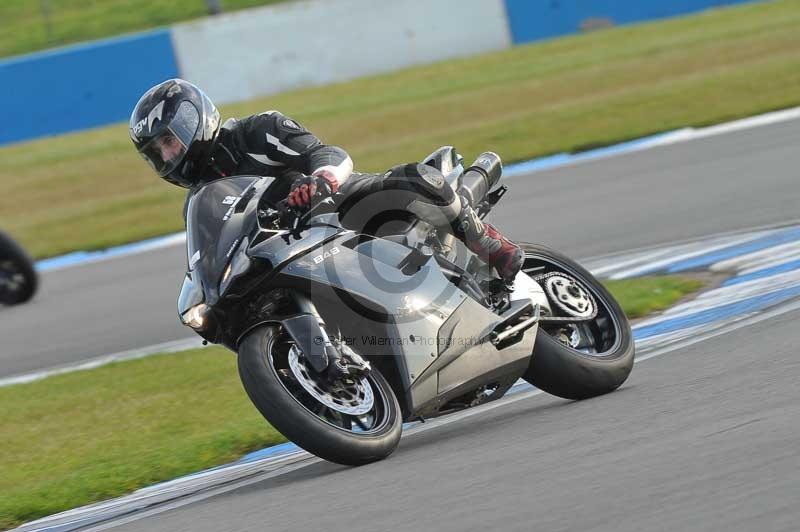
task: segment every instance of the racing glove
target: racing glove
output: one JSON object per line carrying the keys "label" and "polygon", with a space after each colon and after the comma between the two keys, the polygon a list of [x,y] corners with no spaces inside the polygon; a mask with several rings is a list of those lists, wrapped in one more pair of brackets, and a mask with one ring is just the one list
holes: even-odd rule
{"label": "racing glove", "polygon": [[338,191],[338,182],[332,173],[323,170],[309,176],[301,176],[294,180],[287,198],[289,206],[296,207],[308,207],[320,200],[330,196]]}

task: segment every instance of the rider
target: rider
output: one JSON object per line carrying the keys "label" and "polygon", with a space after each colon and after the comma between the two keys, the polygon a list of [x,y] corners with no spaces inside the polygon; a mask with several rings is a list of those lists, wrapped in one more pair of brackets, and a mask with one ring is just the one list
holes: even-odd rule
{"label": "rider", "polygon": [[140,99],[133,111],[130,122],[130,136],[137,150],[162,178],[176,185],[192,190],[210,181],[232,175],[246,174],[279,177],[286,185],[288,205],[304,209],[320,198],[340,192],[347,198],[362,197],[386,191],[393,202],[387,208],[411,212],[430,222],[442,215],[457,237],[484,261],[495,268],[501,278],[511,283],[521,267],[523,258],[521,248],[505,238],[490,224],[481,222],[469,202],[457,195],[435,168],[420,164],[401,165],[382,175],[353,173],[353,161],[343,149],[323,143],[301,125],[277,111],[269,111],[239,120],[229,119],[220,128],[220,115],[213,103],[198,87],[184,80],[172,79],[150,88]]}

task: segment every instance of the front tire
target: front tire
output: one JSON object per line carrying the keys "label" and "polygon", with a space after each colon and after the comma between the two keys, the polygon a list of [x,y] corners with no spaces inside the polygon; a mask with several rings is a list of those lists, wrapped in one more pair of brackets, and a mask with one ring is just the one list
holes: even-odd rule
{"label": "front tire", "polygon": [[23,249],[13,240],[0,231],[0,304],[13,305],[26,302],[32,298],[38,286],[38,278],[31,259]]}
{"label": "front tire", "polygon": [[242,341],[239,347],[238,364],[241,379],[248,396],[259,411],[278,431],[302,448],[326,460],[347,465],[361,465],[386,458],[398,445],[402,429],[402,421],[400,407],[390,385],[377,369],[372,369],[365,378],[372,390],[374,401],[373,409],[359,418],[338,412],[322,403],[299,384],[288,361],[289,342],[278,325],[266,325],[254,329]]}
{"label": "front tire", "polygon": [[[558,252],[539,245],[521,243],[525,257],[524,271],[548,273],[561,272],[573,278],[589,292],[596,302],[598,309],[597,316],[574,330],[572,334],[591,336],[597,345],[591,349],[575,349],[569,345],[565,333],[556,325],[543,321],[537,336],[531,363],[523,378],[535,386],[551,394],[568,399],[580,400],[611,392],[619,387],[628,378],[634,363],[635,347],[629,321],[617,302],[604,286],[590,273],[573,260]],[[557,310],[557,305],[553,304],[553,311]]]}

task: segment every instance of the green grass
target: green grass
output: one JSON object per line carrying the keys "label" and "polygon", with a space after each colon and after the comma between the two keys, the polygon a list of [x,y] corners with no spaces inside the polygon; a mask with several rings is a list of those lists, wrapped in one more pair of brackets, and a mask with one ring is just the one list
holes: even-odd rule
{"label": "green grass", "polygon": [[667,308],[688,294],[694,293],[703,287],[703,281],[693,278],[676,276],[668,277],[647,277],[615,281],[605,281],[604,283],[609,290],[620,303],[627,316],[631,319],[639,318]]}
{"label": "green grass", "polygon": [[[250,451],[283,441],[283,437],[264,422],[246,396],[239,381],[234,354],[217,347],[165,356],[156,356],[53,377],[33,383],[0,388],[0,441],[4,442],[0,456],[0,528],[6,528],[67,509],[128,493],[138,488],[233,460]],[[611,290],[632,317],[664,307],[700,288],[701,283],[676,276],[608,283]]]}
{"label": "green grass", "polygon": [[[3,0],[0,4],[0,57],[21,54],[67,44],[113,36],[120,34],[148,29],[206,16],[208,12],[206,0]],[[220,0],[224,12],[286,1],[282,0]],[[47,7],[50,25],[50,35],[43,5]]]}
{"label": "green grass", "polygon": [[0,433],[3,474],[0,481],[0,528],[4,529],[22,522],[77,506],[127,493],[141,487],[236,459],[248,451],[284,441],[283,437],[268,425],[249,402],[238,379],[235,357],[224,349],[216,347],[168,356],[157,356],[49,378],[42,381],[0,389]]}
{"label": "green grass", "polygon": [[[439,145],[454,144],[468,159],[487,149],[498,152],[507,162],[563,151],[573,151],[691,125],[704,125],[800,104],[800,0],[781,0],[707,12],[696,16],[590,33],[322,88],[303,90],[224,107],[224,116],[240,116],[268,109],[279,109],[303,122],[327,142],[339,144],[351,153],[359,171],[379,171],[399,162],[417,160]],[[86,132],[45,139],[0,149],[0,178],[5,187],[0,199],[0,226],[16,237],[38,258],[78,249],[93,249],[181,230],[182,191],[157,179],[134,152],[123,124]]]}

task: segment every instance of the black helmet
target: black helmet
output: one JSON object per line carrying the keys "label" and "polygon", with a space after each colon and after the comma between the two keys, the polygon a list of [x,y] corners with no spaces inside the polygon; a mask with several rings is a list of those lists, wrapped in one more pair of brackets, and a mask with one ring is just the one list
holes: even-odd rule
{"label": "black helmet", "polygon": [[180,79],[171,79],[149,89],[136,104],[130,119],[130,136],[137,150],[162,178],[176,185],[188,188],[195,184],[197,176],[208,159],[220,125],[220,115],[213,103],[196,85]]}

